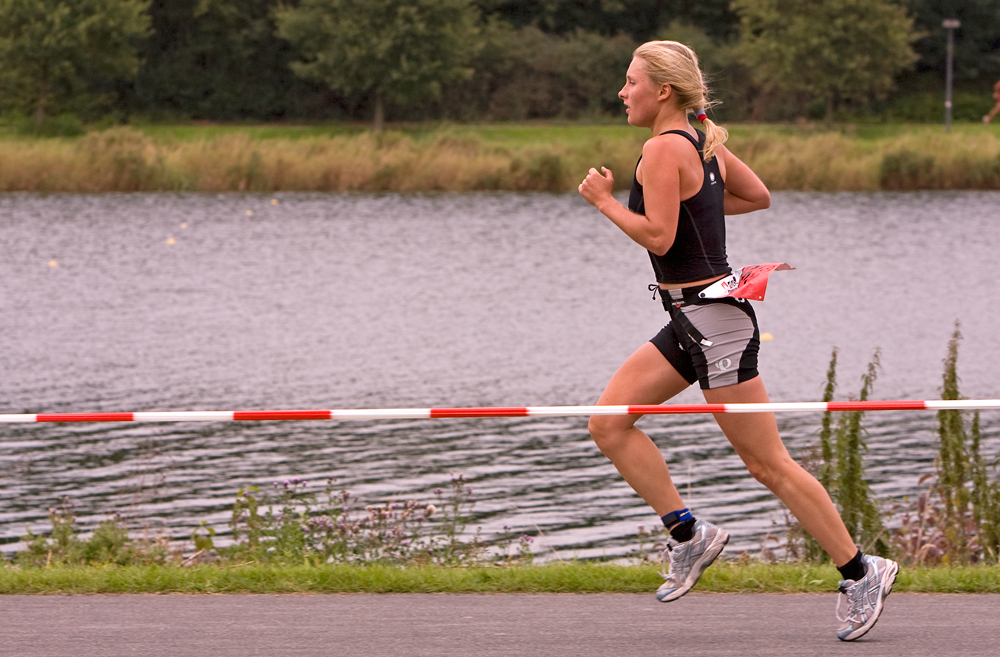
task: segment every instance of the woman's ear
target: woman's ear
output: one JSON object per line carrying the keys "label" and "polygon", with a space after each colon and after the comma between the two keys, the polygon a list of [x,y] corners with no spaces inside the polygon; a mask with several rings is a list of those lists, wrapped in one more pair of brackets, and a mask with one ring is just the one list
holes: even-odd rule
{"label": "woman's ear", "polygon": [[658,96],[658,100],[665,100],[669,98],[672,93],[672,87],[668,84],[664,83],[661,87]]}

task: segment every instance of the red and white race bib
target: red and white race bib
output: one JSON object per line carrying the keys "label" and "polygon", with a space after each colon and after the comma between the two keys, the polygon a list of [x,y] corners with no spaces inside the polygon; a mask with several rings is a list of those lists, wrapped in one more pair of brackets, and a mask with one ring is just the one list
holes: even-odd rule
{"label": "red and white race bib", "polygon": [[719,298],[730,297],[763,300],[765,295],[768,278],[773,271],[794,270],[794,268],[786,263],[769,263],[743,267],[734,273],[712,284],[699,293],[700,298]]}

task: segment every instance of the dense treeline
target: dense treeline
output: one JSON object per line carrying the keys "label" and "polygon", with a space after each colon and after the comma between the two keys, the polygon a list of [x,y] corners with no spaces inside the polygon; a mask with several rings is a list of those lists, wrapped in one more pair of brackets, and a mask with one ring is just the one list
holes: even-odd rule
{"label": "dense treeline", "polygon": [[[116,119],[260,121],[303,120],[371,120],[381,108],[388,120],[510,120],[590,117],[620,113],[616,92],[634,46],[650,38],[674,38],[694,45],[721,101],[722,120],[784,120],[842,113],[914,120],[940,119],[945,59],[944,17],[959,17],[963,22],[955,37],[956,119],[977,119],[990,107],[989,88],[1000,75],[1000,3],[991,0],[707,0],[454,0],[455,11],[471,11],[475,22],[475,42],[458,68],[428,87],[433,94],[385,96],[395,86],[333,77],[339,67],[316,64],[325,56],[314,35],[290,32],[282,13],[332,11],[353,4],[343,0],[0,0],[0,12],[29,21],[32,11],[55,17],[74,11],[96,15],[125,5],[144,14],[121,41],[133,51],[109,58],[94,48],[71,62],[44,64],[54,70],[40,101],[38,80],[20,75],[22,68],[43,60],[14,57],[36,39],[12,27],[0,29],[0,112],[37,114],[40,102],[49,116],[70,112],[90,122],[105,117]],[[884,40],[908,51],[877,56],[895,58],[889,77],[877,84],[848,89],[829,82],[840,58],[859,49],[849,39],[868,39],[860,29],[888,5],[909,22],[884,28],[895,37]],[[807,61],[791,49],[783,53],[793,68],[758,65],[771,52],[765,47],[751,48],[755,38],[769,38],[767,17],[775,24],[794,23],[801,13],[805,32],[827,35],[832,55],[826,69],[807,70],[794,81],[795,62]],[[833,22],[807,24],[823,10],[848,19],[842,35],[833,34]],[[127,66],[90,66],[101,55],[106,62],[126,61]],[[387,0],[371,0],[367,6],[408,4]],[[448,3],[412,0],[414,6],[432,7]],[[865,62],[844,62],[844,67],[866,70]],[[100,43],[83,35],[80,44]]]}

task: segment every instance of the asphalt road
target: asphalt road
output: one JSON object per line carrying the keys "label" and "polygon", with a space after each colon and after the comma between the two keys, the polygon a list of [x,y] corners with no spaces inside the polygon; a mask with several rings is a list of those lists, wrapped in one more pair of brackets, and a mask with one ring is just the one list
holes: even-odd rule
{"label": "asphalt road", "polygon": [[115,657],[129,655],[176,657],[336,656],[345,657],[473,656],[528,655],[535,657],[577,657],[634,655],[777,655],[869,655],[883,657],[922,655],[1000,656],[1000,595],[954,595],[892,594],[877,626],[861,640],[846,645],[835,638],[835,594],[692,594],[667,605],[648,595],[600,594],[527,594],[139,595],[0,596],[0,656],[5,657]]}

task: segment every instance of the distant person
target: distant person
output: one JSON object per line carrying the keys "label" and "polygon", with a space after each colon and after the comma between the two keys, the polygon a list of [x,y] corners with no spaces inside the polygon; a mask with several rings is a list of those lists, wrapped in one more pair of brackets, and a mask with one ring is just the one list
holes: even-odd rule
{"label": "distant person", "polygon": [[[659,405],[698,381],[708,403],[767,403],[769,399],[757,367],[760,334],[753,309],[747,299],[730,297],[703,298],[701,292],[734,274],[726,258],[725,215],[746,213],[770,207],[770,193],[753,171],[723,145],[729,134],[706,117],[705,109],[711,105],[696,55],[690,48],[674,41],[653,41],[637,48],[620,92],[631,125],[650,129],[653,136],[643,145],[627,208],[614,198],[612,171],[591,169],[578,189],[583,197],[649,253],[657,283],[649,287],[659,294],[671,320],[656,336],[636,350],[615,373],[598,401],[599,405]],[[899,565],[884,558],[863,554],[854,542],[825,488],[790,456],[779,435],[774,413],[715,414],[716,421],[753,476],[776,494],[830,556],[843,577],[839,587],[849,607],[836,636],[849,642],[865,634],[876,622],[897,575]],[[657,445],[635,425],[639,415],[592,415],[589,426],[591,436],[627,482],[659,515],[671,538],[664,556],[670,568],[655,596],[662,602],[675,601],[689,591],[722,551],[730,536],[724,529],[697,517],[686,507]],[[705,133],[690,126],[689,112],[704,124]]]}
{"label": "distant person", "polygon": [[993,97],[996,101],[995,105],[987,114],[983,116],[983,123],[989,124],[994,116],[1000,111],[1000,81],[997,81],[993,88]]}

